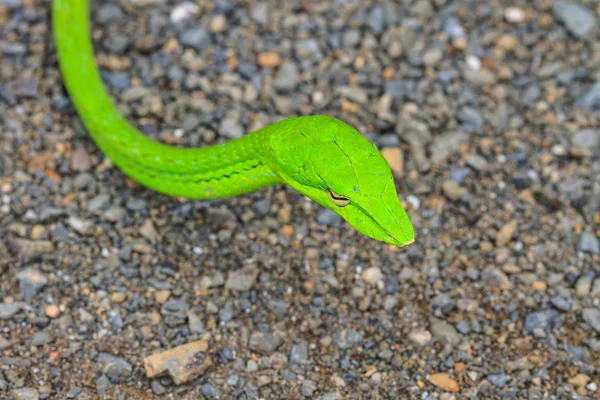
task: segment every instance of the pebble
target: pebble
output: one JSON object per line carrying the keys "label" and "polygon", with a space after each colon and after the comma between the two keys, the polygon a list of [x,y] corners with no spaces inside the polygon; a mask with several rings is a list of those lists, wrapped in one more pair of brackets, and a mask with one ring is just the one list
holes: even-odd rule
{"label": "pebble", "polygon": [[577,244],[579,251],[584,252],[595,254],[600,254],[600,240],[591,232],[587,231],[582,233],[579,239]]}
{"label": "pebble", "polygon": [[16,274],[16,279],[18,280],[20,292],[24,299],[28,301],[34,298],[48,283],[48,279],[43,273],[38,270],[31,268],[27,268],[20,271]]}
{"label": "pebble", "polygon": [[457,346],[461,342],[461,338],[455,328],[450,324],[444,321],[432,317],[429,329],[433,338],[443,344],[449,344],[453,346]]}
{"label": "pebble", "polygon": [[524,330],[528,334],[532,334],[535,330],[539,330],[548,331],[556,328],[562,323],[561,318],[559,313],[555,310],[541,310],[528,314],[525,320]]}
{"label": "pebble", "polygon": [[458,382],[451,378],[448,374],[444,373],[437,373],[429,376],[428,381],[432,384],[446,391],[451,392],[460,392],[460,387]]}
{"label": "pebble", "polygon": [[296,65],[290,61],[286,60],[281,63],[278,73],[273,83],[276,90],[282,93],[289,93],[295,90],[297,86],[297,79],[298,71]]}
{"label": "pebble", "polygon": [[169,350],[151,355],[144,358],[144,369],[148,378],[154,378],[166,372],[172,378],[174,383],[177,385],[191,381],[204,374],[208,368],[212,366],[212,359],[207,352],[208,348],[208,343],[205,339],[176,347]]}
{"label": "pebble", "polygon": [[40,399],[39,391],[33,388],[27,387],[23,387],[21,388],[15,389],[11,391],[11,395],[13,396],[14,400],[36,400]]}
{"label": "pebble", "polygon": [[583,5],[576,2],[570,1],[558,0],[552,3],[552,11],[556,18],[563,23],[569,32],[579,38],[584,39],[588,37],[596,22],[593,13]]}
{"label": "pebble", "polygon": [[364,270],[361,275],[361,280],[369,284],[374,285],[378,285],[383,283],[384,277],[383,273],[382,273],[381,269],[380,269],[376,267],[371,267]]}
{"label": "pebble", "polygon": [[109,25],[118,22],[124,18],[124,13],[118,5],[114,4],[103,4],[99,9],[96,15],[96,20],[102,25]]}
{"label": "pebble", "polygon": [[291,351],[290,356],[290,362],[301,365],[306,365],[310,364],[308,357],[308,341],[301,341],[301,342],[294,344]]}
{"label": "pebble", "polygon": [[279,54],[273,51],[263,52],[258,55],[257,62],[261,67],[268,68],[274,68],[278,66],[281,62],[281,58]]}
{"label": "pebble", "polygon": [[97,362],[102,372],[109,377],[116,377],[127,376],[131,375],[133,369],[131,364],[126,360],[108,353],[99,353],[97,357]]}
{"label": "pebble", "polygon": [[596,308],[587,308],[582,311],[582,317],[583,321],[593,328],[596,332],[600,333],[600,310]]}
{"label": "pebble", "polygon": [[258,270],[254,267],[245,267],[235,271],[231,271],[228,276],[225,286],[228,290],[229,289],[237,291],[242,292],[250,290],[254,284],[258,275]]}
{"label": "pebble", "polygon": [[500,229],[496,235],[496,246],[501,247],[506,246],[513,237],[517,229],[517,220],[512,220],[507,223]]}
{"label": "pebble", "polygon": [[500,374],[491,374],[487,376],[487,380],[491,383],[498,388],[503,388],[506,384],[508,381],[508,376],[505,374]]}
{"label": "pebble", "polygon": [[255,331],[251,334],[248,347],[253,351],[257,352],[264,355],[269,355],[273,354],[282,343],[282,338],[276,335],[269,333],[259,331]]}

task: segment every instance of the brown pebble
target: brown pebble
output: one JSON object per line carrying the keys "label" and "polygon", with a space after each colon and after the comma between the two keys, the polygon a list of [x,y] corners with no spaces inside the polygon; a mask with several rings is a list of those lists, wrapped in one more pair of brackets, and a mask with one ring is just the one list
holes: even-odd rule
{"label": "brown pebble", "polygon": [[496,236],[496,247],[502,247],[508,244],[512,238],[517,228],[517,220],[512,220],[503,226],[498,232]]}
{"label": "brown pebble", "polygon": [[126,300],[127,297],[125,293],[117,292],[112,294],[111,293],[110,300],[113,303],[119,304]]}
{"label": "brown pebble", "polygon": [[267,68],[272,68],[276,67],[280,64],[281,60],[281,58],[279,54],[275,52],[271,51],[267,52],[264,52],[260,53],[258,57],[257,62],[259,66]]}
{"label": "brown pebble", "polygon": [[166,373],[171,377],[176,385],[188,382],[202,375],[212,365],[212,361],[207,351],[209,346],[207,340],[201,340],[170,349],[144,358],[144,366],[147,378],[153,378]]}
{"label": "brown pebble", "polygon": [[453,392],[459,392],[460,388],[459,384],[454,380],[446,373],[438,373],[430,376],[428,380],[432,384],[446,391]]}
{"label": "brown pebble", "polygon": [[380,152],[388,162],[390,168],[394,173],[398,173],[402,172],[403,168],[403,154],[400,148],[396,147],[384,148]]}
{"label": "brown pebble", "polygon": [[533,290],[542,291],[546,291],[547,289],[547,285],[545,282],[541,281],[534,281],[531,286],[531,287]]}
{"label": "brown pebble", "polygon": [[50,318],[52,319],[56,318],[60,315],[60,311],[57,305],[48,305],[45,310],[45,314]]}
{"label": "brown pebble", "polygon": [[509,52],[511,52],[517,49],[519,42],[517,37],[513,35],[501,35],[496,42],[497,47],[502,50]]}
{"label": "brown pebble", "polygon": [[155,299],[158,304],[163,304],[167,301],[171,294],[169,290],[160,290],[155,293]]}

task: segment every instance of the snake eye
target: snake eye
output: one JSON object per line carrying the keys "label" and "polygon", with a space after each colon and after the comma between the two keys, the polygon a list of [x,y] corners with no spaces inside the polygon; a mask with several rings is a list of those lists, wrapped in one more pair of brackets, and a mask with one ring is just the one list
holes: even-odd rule
{"label": "snake eye", "polygon": [[350,204],[350,200],[346,197],[333,192],[329,189],[327,189],[327,192],[330,198],[334,204],[340,207],[344,207]]}

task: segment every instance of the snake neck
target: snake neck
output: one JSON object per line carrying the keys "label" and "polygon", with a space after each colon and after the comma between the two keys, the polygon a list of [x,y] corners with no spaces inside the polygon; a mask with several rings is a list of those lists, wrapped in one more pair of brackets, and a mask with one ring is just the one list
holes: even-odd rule
{"label": "snake neck", "polygon": [[146,136],[129,123],[119,112],[112,102],[104,86],[95,62],[89,24],[89,0],[52,0],[53,30],[61,73],[64,84],[78,114],[98,147],[130,178],[149,188],[167,195],[193,199],[213,199],[229,197],[253,191],[282,181],[263,161],[264,155],[263,146],[268,130],[260,130],[222,144],[201,148],[177,148],[160,143]]}

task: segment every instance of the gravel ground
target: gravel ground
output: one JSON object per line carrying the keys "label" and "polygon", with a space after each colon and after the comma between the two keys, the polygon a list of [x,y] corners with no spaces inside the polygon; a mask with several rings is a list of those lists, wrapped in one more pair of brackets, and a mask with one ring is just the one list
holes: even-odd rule
{"label": "gravel ground", "polygon": [[48,0],[0,0],[0,399],[146,399],[150,398],[295,399],[459,399],[599,399],[600,336],[600,4],[596,1],[337,0],[313,1],[198,0],[194,3],[159,0],[94,0],[93,25],[97,59],[110,92],[127,118],[151,136],[182,147],[212,144],[238,136],[283,117],[317,113],[333,115],[354,125],[382,148],[396,175],[399,191],[417,231],[417,243],[401,250],[363,237],[329,211],[285,187],[274,187],[226,201],[204,202],[168,198],[135,185],[105,159],[80,124],[61,84],[48,25]]}

